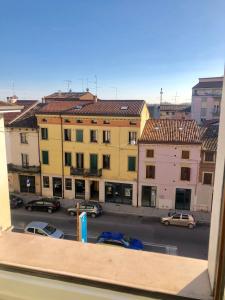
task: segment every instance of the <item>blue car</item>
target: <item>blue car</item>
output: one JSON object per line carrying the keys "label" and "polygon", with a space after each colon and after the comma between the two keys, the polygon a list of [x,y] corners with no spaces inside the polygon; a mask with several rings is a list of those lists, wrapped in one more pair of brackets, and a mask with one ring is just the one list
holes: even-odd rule
{"label": "blue car", "polygon": [[122,233],[116,232],[102,232],[98,238],[97,241],[97,243],[110,245],[114,246],[118,246],[130,249],[139,250],[143,250],[143,244],[140,240],[131,238],[126,236]]}

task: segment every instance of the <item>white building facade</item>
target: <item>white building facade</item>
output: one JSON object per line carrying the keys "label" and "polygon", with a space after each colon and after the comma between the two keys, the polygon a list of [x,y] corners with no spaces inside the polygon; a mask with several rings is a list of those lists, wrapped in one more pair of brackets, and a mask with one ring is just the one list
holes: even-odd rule
{"label": "white building facade", "polygon": [[223,77],[213,77],[211,78],[199,78],[199,83],[192,88],[192,105],[191,109],[192,113],[192,119],[196,120],[198,124],[211,120],[219,120],[222,93],[223,81]]}

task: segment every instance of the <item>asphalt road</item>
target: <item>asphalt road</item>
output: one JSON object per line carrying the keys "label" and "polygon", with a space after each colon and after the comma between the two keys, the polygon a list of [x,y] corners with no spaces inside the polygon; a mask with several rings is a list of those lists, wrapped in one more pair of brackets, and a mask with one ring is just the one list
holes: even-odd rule
{"label": "asphalt road", "polygon": [[[200,224],[194,229],[172,226],[165,226],[161,224],[157,218],[133,216],[134,215],[126,215],[107,213],[105,213],[96,219],[88,218],[88,242],[95,242],[98,235],[103,231],[111,231],[122,232],[128,235],[141,240],[144,244],[144,249],[147,251],[151,251],[202,259],[207,259],[209,234],[209,225]],[[27,224],[32,221],[42,221],[50,223],[63,231],[66,239],[75,239],[76,231],[76,218],[68,215],[63,211],[59,211],[52,214],[49,214],[45,212],[29,212],[22,208],[11,210],[12,219],[12,223],[16,231],[22,232]]]}

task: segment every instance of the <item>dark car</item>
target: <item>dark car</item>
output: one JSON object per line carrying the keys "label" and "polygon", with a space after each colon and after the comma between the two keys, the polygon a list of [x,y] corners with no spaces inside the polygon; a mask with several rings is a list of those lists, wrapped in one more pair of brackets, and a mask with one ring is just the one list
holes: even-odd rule
{"label": "dark car", "polygon": [[143,250],[143,244],[140,240],[129,237],[128,237],[122,233],[118,232],[102,232],[100,236],[98,237],[97,242],[97,243],[104,244],[112,246],[117,246],[126,248],[130,249],[139,250]]}
{"label": "dark car", "polygon": [[19,197],[13,194],[10,194],[10,208],[14,209],[17,208],[22,207],[24,203],[22,198]]}
{"label": "dark car", "polygon": [[[102,206],[98,203],[93,201],[88,201],[90,202],[82,202],[79,207],[79,211],[82,212],[86,212],[87,214],[93,218],[94,218],[102,214],[103,212]],[[71,207],[67,209],[67,211],[71,216],[75,216],[77,211],[77,208],[75,207]]]}
{"label": "dark car", "polygon": [[46,211],[49,213],[51,213],[60,209],[60,203],[58,200],[46,198],[46,199],[44,198],[39,200],[35,200],[28,202],[25,206],[25,208],[30,211],[35,210],[42,211]]}

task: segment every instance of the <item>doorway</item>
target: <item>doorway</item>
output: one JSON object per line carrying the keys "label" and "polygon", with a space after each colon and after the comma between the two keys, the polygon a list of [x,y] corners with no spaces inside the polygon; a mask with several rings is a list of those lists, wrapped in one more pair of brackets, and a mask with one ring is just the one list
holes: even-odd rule
{"label": "doorway", "polygon": [[56,197],[62,197],[62,179],[58,177],[53,177],[53,196]]}
{"label": "doorway", "polygon": [[90,196],[91,200],[99,200],[99,181],[94,181],[94,180],[90,182]]}
{"label": "doorway", "polygon": [[25,193],[35,193],[35,176],[19,175],[20,191],[20,192]]}
{"label": "doorway", "polygon": [[178,188],[177,187],[176,192],[175,209],[184,210],[190,210],[191,198],[191,189],[184,189]]}
{"label": "doorway", "polygon": [[153,186],[142,186],[142,196],[141,200],[142,200],[141,206],[144,207],[156,207],[156,195],[157,187]]}

